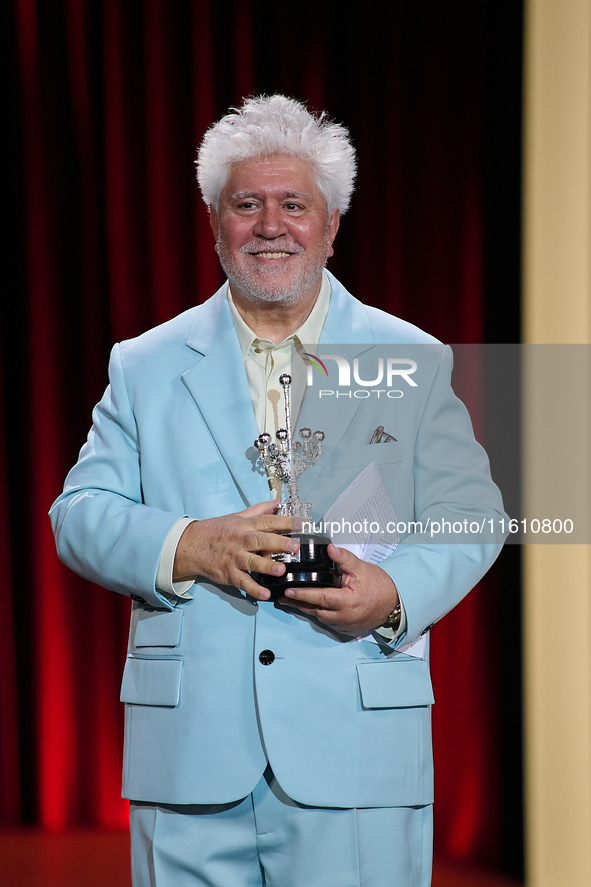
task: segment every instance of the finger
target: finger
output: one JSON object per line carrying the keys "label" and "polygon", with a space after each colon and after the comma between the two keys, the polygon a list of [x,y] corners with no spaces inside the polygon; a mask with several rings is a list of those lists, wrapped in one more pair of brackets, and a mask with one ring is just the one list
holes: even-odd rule
{"label": "finger", "polygon": [[323,623],[334,630],[349,633],[346,627],[343,627],[342,618],[338,609],[324,609],[308,602],[286,598],[283,596],[278,599],[278,603],[298,610],[302,613],[309,617],[311,616],[316,618]]}
{"label": "finger", "polygon": [[290,516],[291,524],[291,531],[294,533],[298,533],[303,532],[305,524],[310,523],[303,518],[296,516]]}
{"label": "finger", "polygon": [[243,573],[234,585],[243,591],[251,597],[261,601],[266,601],[270,599],[271,594],[270,590],[260,585],[247,573]]}
{"label": "finger", "polygon": [[363,567],[365,562],[361,561],[356,555],[344,548],[339,548],[332,543],[327,546],[327,554],[339,567],[342,574],[342,584],[346,584],[346,578],[348,575],[357,576],[359,569]]}
{"label": "finger", "polygon": [[244,517],[254,517],[266,514],[275,514],[278,505],[280,501],[278,498],[274,500],[257,503],[237,513]]}
{"label": "finger", "polygon": [[330,558],[336,563],[346,568],[348,564],[352,566],[354,564],[360,562],[360,559],[346,548],[340,548],[332,543],[330,543],[327,548],[327,552]]}
{"label": "finger", "polygon": [[252,534],[246,539],[244,548],[249,552],[254,553],[266,553],[270,554],[283,553],[293,554],[299,550],[299,542],[293,539],[289,536],[279,534],[258,532]]}
{"label": "finger", "polygon": [[292,529],[292,519],[288,516],[280,516],[273,513],[265,513],[256,517],[251,523],[258,529],[266,530],[277,533],[289,533]]}
{"label": "finger", "polygon": [[259,573],[267,575],[280,576],[286,571],[286,565],[278,561],[276,561],[269,557],[262,556],[255,554],[250,555],[246,569],[252,573]]}
{"label": "finger", "polygon": [[317,616],[317,608],[311,604],[296,600],[287,599],[281,595],[277,601],[278,604],[296,609],[309,616]]}
{"label": "finger", "polygon": [[288,604],[297,606],[306,605],[316,610],[334,610],[339,609],[340,600],[339,595],[334,593],[339,589],[319,587],[293,588],[287,587],[283,594]]}

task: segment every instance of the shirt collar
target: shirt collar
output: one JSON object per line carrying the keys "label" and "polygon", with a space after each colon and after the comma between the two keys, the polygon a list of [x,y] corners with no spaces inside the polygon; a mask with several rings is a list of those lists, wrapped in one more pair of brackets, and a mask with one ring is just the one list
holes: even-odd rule
{"label": "shirt collar", "polygon": [[[318,344],[330,305],[331,289],[328,277],[323,270],[321,287],[315,303],[310,313],[302,325],[283,342],[274,347],[280,348],[288,341],[297,338],[300,343],[314,349]],[[244,320],[236,307],[232,297],[231,288],[228,283],[228,302],[232,318],[236,328],[243,357],[245,358],[255,340],[268,342],[264,339],[260,340]]]}

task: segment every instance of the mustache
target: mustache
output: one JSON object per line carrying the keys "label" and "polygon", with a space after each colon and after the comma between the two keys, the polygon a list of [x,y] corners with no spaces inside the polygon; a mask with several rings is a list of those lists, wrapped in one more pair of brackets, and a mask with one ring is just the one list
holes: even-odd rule
{"label": "mustache", "polygon": [[293,254],[301,254],[305,251],[301,245],[293,243],[287,239],[278,238],[271,242],[263,243],[259,240],[254,240],[241,246],[239,252],[242,254],[249,254],[265,252],[287,252]]}

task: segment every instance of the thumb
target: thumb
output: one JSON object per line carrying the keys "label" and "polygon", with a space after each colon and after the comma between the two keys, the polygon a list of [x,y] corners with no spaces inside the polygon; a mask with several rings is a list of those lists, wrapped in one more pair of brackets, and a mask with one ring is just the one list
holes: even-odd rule
{"label": "thumb", "polygon": [[345,547],[339,548],[332,543],[328,546],[327,551],[332,560],[347,572],[351,572],[354,570],[356,563],[360,563],[360,560],[351,552],[344,548]]}

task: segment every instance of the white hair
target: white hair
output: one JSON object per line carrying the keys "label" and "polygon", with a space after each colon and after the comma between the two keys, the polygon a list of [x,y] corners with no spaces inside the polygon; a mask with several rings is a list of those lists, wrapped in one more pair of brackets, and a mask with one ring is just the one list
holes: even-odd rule
{"label": "white hair", "polygon": [[274,155],[287,155],[310,163],[319,189],[326,199],[328,212],[338,208],[342,215],[348,209],[356,172],[355,150],[345,127],[330,120],[324,112],[315,117],[300,101],[278,94],[245,99],[241,108],[235,108],[207,130],[197,153],[197,177],[203,198],[208,207],[212,205],[219,211],[221,194],[229,176],[231,164],[245,160]]}

